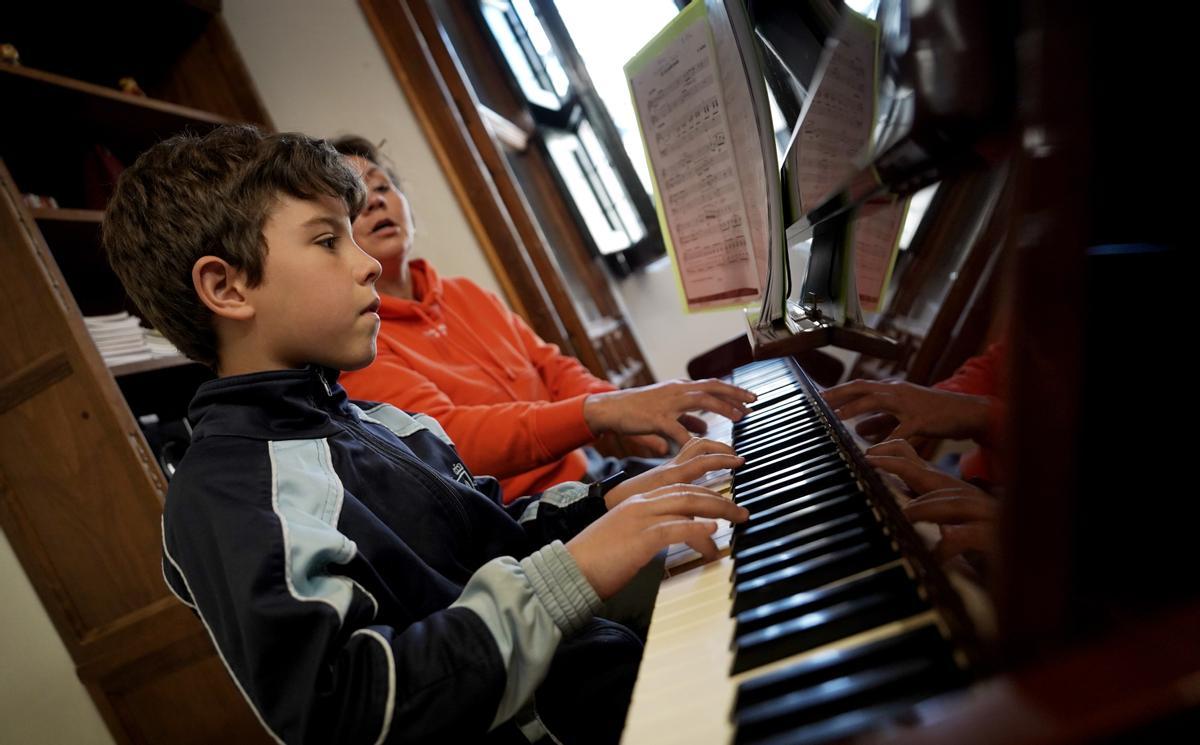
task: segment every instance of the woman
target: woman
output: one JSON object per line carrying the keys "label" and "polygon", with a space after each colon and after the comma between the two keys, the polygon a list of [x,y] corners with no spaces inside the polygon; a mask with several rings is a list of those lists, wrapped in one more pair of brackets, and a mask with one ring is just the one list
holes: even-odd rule
{"label": "woman", "polygon": [[367,203],[352,225],[357,244],[384,267],[376,286],[382,298],[378,356],[369,368],[344,375],[340,381],[355,398],[389,402],[403,409],[425,412],[439,420],[471,470],[499,477],[506,499],[537,492],[557,483],[588,478],[588,458],[582,448],[606,431],[642,437],[641,441],[664,455],[668,448],[658,435],[683,445],[694,432],[703,433],[704,422],[686,412],[702,409],[740,420],[754,395],[721,381],[677,381],[620,391],[539,337],[496,296],[464,278],[441,278],[427,260],[411,258],[414,231],[411,210],[394,174],[383,163],[376,147],[360,136],[346,136],[332,144],[362,176],[368,191]]}

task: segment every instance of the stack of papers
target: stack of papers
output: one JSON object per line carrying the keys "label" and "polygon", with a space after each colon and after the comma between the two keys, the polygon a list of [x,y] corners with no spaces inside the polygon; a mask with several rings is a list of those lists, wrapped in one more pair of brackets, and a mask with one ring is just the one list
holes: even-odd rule
{"label": "stack of papers", "polygon": [[157,331],[142,326],[140,318],[125,312],[100,316],[88,316],[83,319],[107,366],[112,367],[159,358],[178,356],[180,352]]}

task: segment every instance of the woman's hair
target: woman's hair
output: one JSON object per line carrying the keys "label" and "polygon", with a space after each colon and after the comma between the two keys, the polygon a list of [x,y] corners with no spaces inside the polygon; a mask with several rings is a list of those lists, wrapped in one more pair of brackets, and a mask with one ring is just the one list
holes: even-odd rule
{"label": "woman's hair", "polygon": [[379,149],[383,143],[376,145],[364,137],[352,134],[348,134],[329,141],[335,150],[344,156],[356,156],[367,160],[381,168],[396,187],[401,189],[401,182],[390,159],[382,155]]}

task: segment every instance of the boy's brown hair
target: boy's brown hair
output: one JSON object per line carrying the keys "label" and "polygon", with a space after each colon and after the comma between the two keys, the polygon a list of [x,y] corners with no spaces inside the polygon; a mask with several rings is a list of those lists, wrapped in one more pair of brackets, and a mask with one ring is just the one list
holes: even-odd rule
{"label": "boy's brown hair", "polygon": [[194,291],[191,274],[194,263],[204,255],[218,256],[246,274],[253,286],[261,282],[267,247],[262,230],[273,204],[280,194],[308,200],[324,194],[344,201],[352,220],[363,205],[364,193],[360,180],[327,142],[295,133],[266,134],[249,125],[221,127],[204,136],[180,135],[150,147],[119,179],[103,220],[103,243],[112,267],[143,316],[188,357],[215,368],[219,358],[211,313]]}

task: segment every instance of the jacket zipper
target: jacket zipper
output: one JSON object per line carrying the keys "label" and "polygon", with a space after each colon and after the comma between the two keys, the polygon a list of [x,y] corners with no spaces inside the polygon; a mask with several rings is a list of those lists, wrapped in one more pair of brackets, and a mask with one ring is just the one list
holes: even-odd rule
{"label": "jacket zipper", "polygon": [[446,483],[441,475],[419,459],[392,446],[371,432],[367,428],[357,421],[343,420],[343,429],[354,438],[374,451],[399,466],[413,468],[430,477],[451,505],[460,522],[466,536],[471,539],[472,533],[466,511],[458,496]]}

